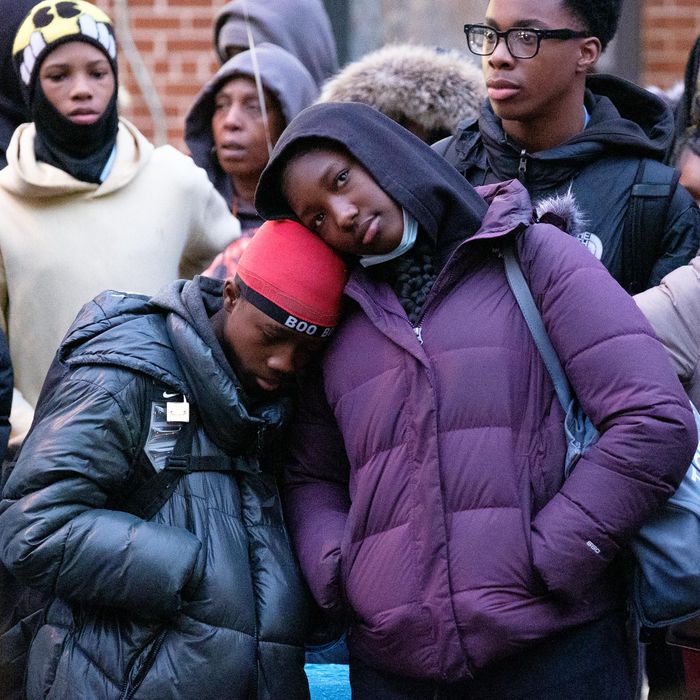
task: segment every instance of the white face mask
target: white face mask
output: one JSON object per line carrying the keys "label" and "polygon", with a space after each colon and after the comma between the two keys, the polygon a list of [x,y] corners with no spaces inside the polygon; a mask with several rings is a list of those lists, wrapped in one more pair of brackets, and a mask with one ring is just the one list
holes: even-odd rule
{"label": "white face mask", "polygon": [[385,254],[361,256],[359,262],[363,267],[367,267],[375,265],[397,258],[412,248],[415,243],[417,237],[418,223],[405,209],[402,209],[403,215],[404,226],[402,239],[395,249]]}

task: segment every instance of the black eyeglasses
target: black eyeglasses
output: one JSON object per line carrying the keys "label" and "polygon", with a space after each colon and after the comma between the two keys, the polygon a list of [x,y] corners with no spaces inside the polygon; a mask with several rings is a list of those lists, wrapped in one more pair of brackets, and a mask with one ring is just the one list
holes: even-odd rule
{"label": "black eyeglasses", "polygon": [[496,30],[490,26],[478,24],[465,24],[464,29],[469,50],[476,55],[485,56],[493,54],[501,38],[504,38],[509,51],[514,58],[526,59],[535,57],[539,51],[541,40],[548,39],[566,40],[588,36],[587,32],[564,29],[547,30],[522,27],[514,27],[502,32]]}

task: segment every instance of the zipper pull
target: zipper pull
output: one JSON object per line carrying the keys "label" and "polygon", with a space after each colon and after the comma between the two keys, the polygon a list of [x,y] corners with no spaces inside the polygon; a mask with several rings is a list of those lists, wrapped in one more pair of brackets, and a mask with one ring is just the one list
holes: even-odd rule
{"label": "zipper pull", "polygon": [[266,434],[266,425],[265,424],[258,426],[256,437],[255,457],[259,458],[262,454],[265,442]]}
{"label": "zipper pull", "polygon": [[422,326],[418,326],[413,328],[414,332],[415,333],[418,340],[421,345],[423,344],[422,333]]}
{"label": "zipper pull", "polygon": [[522,149],[520,155],[520,159],[518,167],[518,180],[524,183],[526,174],[527,160],[527,153],[525,149]]}

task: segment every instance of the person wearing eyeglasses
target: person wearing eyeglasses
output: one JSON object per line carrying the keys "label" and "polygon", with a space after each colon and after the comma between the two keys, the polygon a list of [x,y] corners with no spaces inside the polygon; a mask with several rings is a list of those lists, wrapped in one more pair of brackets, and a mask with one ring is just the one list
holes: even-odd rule
{"label": "person wearing eyeglasses", "polygon": [[518,178],[535,201],[571,190],[588,223],[578,237],[631,294],[658,284],[667,273],[691,260],[699,247],[700,213],[686,189],[673,183],[661,190],[657,225],[647,215],[639,225],[627,214],[634,184],[646,185],[650,176],[672,182],[672,173],[661,164],[673,141],[674,121],[668,106],[648,91],[617,77],[593,73],[599,57],[616,33],[622,0],[490,0],[483,23],[464,25],[468,49],[481,58],[488,94],[478,117],[462,121],[455,135],[434,145],[474,186]]}

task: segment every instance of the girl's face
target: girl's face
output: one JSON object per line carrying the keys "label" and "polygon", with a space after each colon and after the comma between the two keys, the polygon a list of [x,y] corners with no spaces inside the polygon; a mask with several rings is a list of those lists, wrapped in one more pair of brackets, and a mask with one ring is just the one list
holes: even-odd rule
{"label": "girl's face", "polygon": [[329,246],[342,253],[360,256],[383,254],[393,251],[399,244],[403,236],[403,210],[379,186],[365,168],[360,165],[352,156],[342,151],[321,149],[307,152],[295,157],[286,165],[283,176],[283,190],[290,207],[301,223],[319,235]]}
{"label": "girl's face", "polygon": [[42,89],[47,98],[60,114],[77,124],[87,125],[96,122],[108,106],[115,89],[115,78],[110,64],[104,53],[91,44],[81,41],[71,41],[57,47],[43,60],[39,72],[39,78]]}

